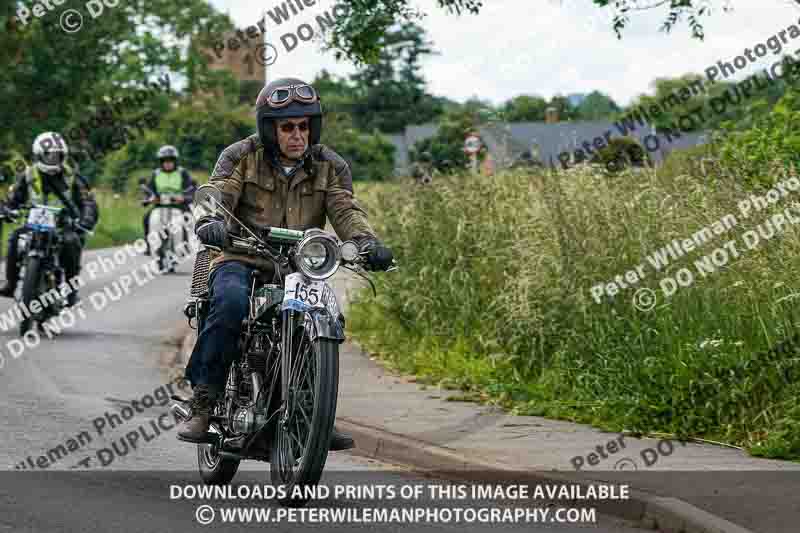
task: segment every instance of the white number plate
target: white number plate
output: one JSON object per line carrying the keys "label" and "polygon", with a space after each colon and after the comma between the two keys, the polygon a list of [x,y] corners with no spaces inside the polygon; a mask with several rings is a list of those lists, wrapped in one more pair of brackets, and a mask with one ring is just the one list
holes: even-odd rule
{"label": "white number plate", "polygon": [[325,307],[322,298],[325,285],[323,282],[307,281],[301,273],[292,273],[287,276],[285,280],[285,288],[283,304],[285,308],[300,310],[304,307],[321,308]]}
{"label": "white number plate", "polygon": [[56,226],[56,216],[55,211],[42,207],[35,207],[30,210],[28,215],[27,224],[46,229],[54,229]]}

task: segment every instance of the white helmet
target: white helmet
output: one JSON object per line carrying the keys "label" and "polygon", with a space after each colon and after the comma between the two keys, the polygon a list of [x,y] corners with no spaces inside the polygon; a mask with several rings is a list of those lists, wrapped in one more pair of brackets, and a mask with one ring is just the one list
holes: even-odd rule
{"label": "white helmet", "polygon": [[39,170],[47,174],[56,174],[62,171],[69,153],[68,147],[64,139],[59,133],[53,132],[45,132],[36,137],[32,145],[34,163]]}

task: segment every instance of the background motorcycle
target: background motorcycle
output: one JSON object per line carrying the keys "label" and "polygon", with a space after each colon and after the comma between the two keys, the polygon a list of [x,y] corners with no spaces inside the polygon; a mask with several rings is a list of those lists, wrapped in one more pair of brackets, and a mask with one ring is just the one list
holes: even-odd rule
{"label": "background motorcycle", "polygon": [[[175,236],[176,228],[183,228],[182,232],[186,241],[188,228],[185,228],[182,208],[186,207],[185,196],[192,188],[187,188],[181,193],[163,193],[157,196],[153,190],[141,183],[140,188],[147,196],[142,202],[142,206],[155,205],[151,213],[150,226],[151,233],[157,233],[161,235],[161,243],[156,251],[158,259],[160,272],[175,272],[176,261],[168,259],[168,252],[172,252],[174,258],[176,247],[176,241]],[[154,211],[156,216],[151,216]]]}
{"label": "background motorcycle", "polygon": [[[20,335],[24,336],[35,324],[41,328],[43,323],[50,318],[57,316],[66,305],[66,298],[60,294],[59,288],[66,280],[64,270],[60,263],[60,255],[63,244],[64,227],[74,227],[76,230],[92,234],[89,230],[80,226],[68,213],[64,208],[44,205],[33,204],[21,206],[19,210],[9,210],[0,214],[0,219],[15,222],[23,212],[28,212],[24,228],[29,230],[19,236],[17,259],[19,266],[21,285],[17,290],[16,301],[23,304],[30,312],[30,316],[23,316],[20,325]],[[39,311],[34,313],[30,304],[42,296],[46,295],[40,300]]]}
{"label": "background motorcycle", "polygon": [[[242,459],[269,461],[272,483],[286,487],[286,494],[277,498],[282,505],[302,506],[310,497],[293,495],[294,487],[304,488],[318,484],[326,462],[337,405],[339,364],[339,344],[344,341],[344,318],[333,290],[326,282],[343,265],[369,280],[361,272],[364,259],[355,243],[348,241],[340,244],[334,235],[314,228],[305,232],[271,227],[260,237],[219,204],[221,193],[211,185],[202,185],[195,196],[196,204],[217,206],[249,233],[247,237],[230,236],[230,249],[272,260],[283,278],[281,284],[264,283],[254,274],[250,295],[249,313],[242,326],[240,336],[241,358],[231,364],[224,395],[211,410],[210,442],[197,445],[199,473],[206,484],[228,484],[233,478]],[[202,329],[208,313],[208,248],[198,253],[192,280],[191,297],[184,310],[191,323],[195,318],[198,331]],[[191,415],[188,402],[174,395],[174,413],[185,419]]]}

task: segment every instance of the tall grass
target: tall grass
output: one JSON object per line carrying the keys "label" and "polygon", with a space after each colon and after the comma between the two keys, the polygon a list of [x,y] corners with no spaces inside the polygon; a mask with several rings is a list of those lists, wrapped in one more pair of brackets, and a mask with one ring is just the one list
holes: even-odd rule
{"label": "tall grass", "polygon": [[[585,168],[560,174],[505,173],[492,177],[458,177],[424,188],[398,185],[363,187],[357,192],[378,232],[393,246],[402,268],[379,278],[379,297],[362,292],[350,313],[353,334],[369,349],[397,368],[464,391],[468,397],[501,404],[520,412],[591,423],[610,430],[657,431],[710,438],[741,445],[760,456],[800,458],[799,372],[794,299],[799,295],[800,228],[793,226],[750,251],[739,237],[800,198],[799,191],[745,220],[735,205],[749,194],[732,179],[693,175],[692,165],[677,165],[655,171],[625,172],[612,178]],[[739,221],[733,229],[657,273],[645,257],[674,239],[683,240],[729,213]],[[596,304],[589,289],[643,264],[644,280]],[[693,262],[734,238],[741,254],[716,272],[702,277]],[[667,298],[662,293],[658,281],[685,266],[695,274],[695,282]],[[637,288],[652,288],[659,301],[652,311],[640,311],[631,303]]]}

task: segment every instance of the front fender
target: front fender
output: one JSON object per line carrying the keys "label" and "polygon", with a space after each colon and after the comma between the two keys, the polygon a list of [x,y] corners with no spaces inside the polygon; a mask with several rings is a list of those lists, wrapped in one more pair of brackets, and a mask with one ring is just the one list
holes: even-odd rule
{"label": "front fender", "polygon": [[332,317],[327,309],[315,308],[308,311],[305,315],[305,329],[309,331],[312,342],[318,338],[324,338],[334,340],[340,343],[344,342],[345,338],[342,320],[337,317]]}
{"label": "front fender", "polygon": [[307,330],[311,332],[312,341],[318,338],[327,338],[341,343],[345,340],[344,329],[344,317],[341,312],[335,293],[329,284],[325,283],[325,287],[321,297],[324,307],[320,308],[312,308],[307,311],[305,319]]}

